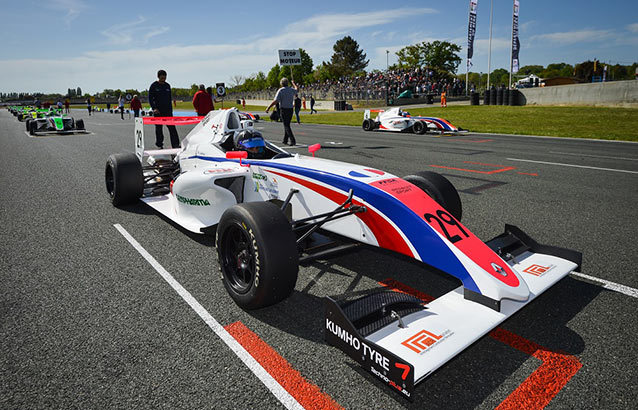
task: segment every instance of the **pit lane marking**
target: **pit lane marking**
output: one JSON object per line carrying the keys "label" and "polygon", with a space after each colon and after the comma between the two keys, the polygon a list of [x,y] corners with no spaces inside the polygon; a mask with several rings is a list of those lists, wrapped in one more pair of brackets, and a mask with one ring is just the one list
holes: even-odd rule
{"label": "pit lane marking", "polygon": [[589,157],[599,158],[610,159],[623,160],[634,161],[638,161],[638,158],[633,158],[621,157],[611,156],[593,155],[587,154],[573,153],[563,152],[549,151],[549,153],[552,153],[566,155],[578,156]]}
{"label": "pit lane marking", "polygon": [[638,171],[634,171],[618,169],[607,168],[587,166],[581,165],[550,162],[524,159],[512,158],[507,158],[507,160],[513,161],[517,161],[534,163],[560,166],[582,168],[587,169],[608,171],[626,173],[634,174],[638,174]]}
{"label": "pit lane marking", "polygon": [[297,409],[302,410],[303,408],[296,399],[291,396],[246,350],[227,330],[222,327],[190,293],[165,270],[153,256],[149,253],[119,224],[114,224],[114,226],[122,235],[177,293],[222,340],[249,369],[271,392],[287,409]]}

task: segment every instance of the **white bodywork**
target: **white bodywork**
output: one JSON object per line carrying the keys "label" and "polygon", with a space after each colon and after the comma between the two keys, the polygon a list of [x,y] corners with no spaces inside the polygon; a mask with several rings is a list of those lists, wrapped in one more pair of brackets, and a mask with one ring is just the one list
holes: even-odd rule
{"label": "white bodywork", "polygon": [[[429,132],[433,131],[443,133],[453,133],[468,132],[456,127],[444,119],[436,117],[412,116],[399,107],[395,107],[388,110],[366,110],[364,113],[364,120],[371,119],[375,123],[375,129],[387,131],[400,132],[410,131],[416,122],[423,122],[426,126]],[[370,117],[372,112],[379,113],[375,118]]]}

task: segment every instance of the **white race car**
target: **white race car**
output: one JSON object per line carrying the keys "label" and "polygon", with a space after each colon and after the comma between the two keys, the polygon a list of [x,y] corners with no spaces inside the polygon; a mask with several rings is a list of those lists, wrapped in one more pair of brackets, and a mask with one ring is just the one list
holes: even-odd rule
{"label": "white race car", "polygon": [[[442,134],[446,133],[455,134],[469,132],[453,125],[448,121],[444,119],[435,117],[412,116],[407,112],[403,111],[400,107],[396,107],[389,110],[365,110],[362,128],[366,131],[381,130],[397,132],[412,132],[418,134],[424,134],[428,132],[436,132]],[[375,118],[371,118],[371,113],[379,113]]]}
{"label": "white race car", "polygon": [[[460,222],[462,211],[460,197],[450,182],[438,173],[422,172],[402,178],[374,168],[314,157],[319,144],[308,147],[314,156],[292,154],[260,138],[249,120],[241,121],[238,110],[234,109],[211,111],[201,122],[196,118],[137,117],[135,127],[136,152],[110,155],[105,170],[106,189],[116,207],[141,201],[189,231],[200,233],[216,232],[216,247],[223,284],[236,303],[244,309],[260,308],[284,300],[294,289],[300,263],[345,252],[362,245],[398,252],[457,278],[461,286],[429,303],[398,292],[374,292],[352,300],[326,298],[325,336],[328,342],[341,349],[382,381],[407,398],[412,397],[413,386],[581,265],[581,253],[539,244],[516,227],[507,225],[503,234],[487,242],[482,241]],[[179,149],[144,151],[144,124],[196,124]]]}

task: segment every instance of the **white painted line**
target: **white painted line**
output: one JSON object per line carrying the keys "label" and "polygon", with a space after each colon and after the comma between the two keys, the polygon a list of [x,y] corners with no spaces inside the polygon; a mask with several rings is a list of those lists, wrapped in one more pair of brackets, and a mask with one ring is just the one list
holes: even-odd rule
{"label": "white painted line", "polygon": [[179,295],[222,340],[259,379],[284,406],[289,409],[304,409],[270,374],[221,326],[190,293],[177,282],[159,263],[155,258],[151,255],[119,224],[114,224],[114,226],[127,240]]}
{"label": "white painted line", "polygon": [[569,167],[583,168],[588,169],[608,171],[619,172],[623,173],[638,174],[638,171],[634,171],[617,169],[606,168],[587,166],[571,164],[555,163],[553,162],[539,161],[524,159],[511,158],[507,158],[507,160],[516,161],[535,163],[542,164],[562,166]]}
{"label": "white painted line", "polygon": [[574,153],[561,152],[549,151],[551,153],[566,155],[578,156],[589,157],[599,158],[612,159],[623,160],[634,161],[638,161],[638,158],[631,158],[621,157],[609,156],[593,155]]}
{"label": "white painted line", "polygon": [[581,277],[593,281],[598,282],[602,284],[604,288],[612,290],[626,295],[634,298],[638,298],[638,289],[633,288],[595,277],[591,276],[578,272],[572,272],[571,275]]}

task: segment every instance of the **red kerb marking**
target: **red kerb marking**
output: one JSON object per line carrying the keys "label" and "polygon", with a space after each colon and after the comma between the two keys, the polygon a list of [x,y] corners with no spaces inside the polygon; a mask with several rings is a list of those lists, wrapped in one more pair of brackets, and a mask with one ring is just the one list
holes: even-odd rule
{"label": "red kerb marking", "polygon": [[306,409],[343,409],[331,397],[314,384],[309,382],[282,357],[258,336],[244,325],[242,322],[236,322],[224,327],[268,373],[293,397]]}
{"label": "red kerb marking", "polygon": [[538,173],[530,173],[520,172],[516,172],[519,174],[523,175],[538,176]]}
{"label": "red kerb marking", "polygon": [[[541,365],[503,401],[499,405],[496,409],[502,410],[507,409],[517,410],[524,409],[540,410],[547,406],[558,393],[581,368],[582,364],[577,357],[567,354],[552,351],[520,336],[501,328],[497,327],[489,333],[492,338],[542,361]],[[389,278],[378,283],[395,291],[412,295],[428,303],[435,299],[434,298],[393,279]]]}
{"label": "red kerb marking", "polygon": [[454,167],[450,167],[439,165],[429,165],[432,167],[456,170],[468,172],[484,174],[489,175],[497,173],[504,172],[517,169],[514,167],[508,167],[501,165],[488,164],[468,161],[464,161],[464,163],[484,166],[494,168],[499,168],[490,171],[474,170]]}

